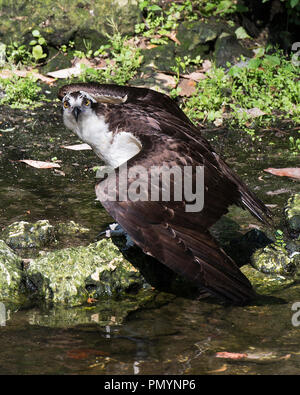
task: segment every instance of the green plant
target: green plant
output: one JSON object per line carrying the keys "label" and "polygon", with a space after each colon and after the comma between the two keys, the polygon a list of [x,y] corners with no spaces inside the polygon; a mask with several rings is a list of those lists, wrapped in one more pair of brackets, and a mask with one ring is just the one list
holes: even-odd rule
{"label": "green plant", "polygon": [[17,65],[21,63],[25,65],[30,64],[31,64],[32,60],[32,55],[31,53],[26,46],[27,45],[22,45],[16,41],[14,41],[7,45],[6,50],[6,58],[8,62],[8,63]]}
{"label": "green plant", "polygon": [[295,138],[292,136],[289,137],[290,150],[296,154],[297,156],[300,152],[300,138]]}
{"label": "green plant", "polygon": [[[264,54],[260,52],[259,56],[250,60],[246,67],[232,66],[227,73],[224,69],[213,67],[207,74],[207,78],[198,82],[196,93],[185,102],[186,110],[191,119],[206,119],[212,122],[221,117],[231,127],[241,127],[249,132],[253,128],[276,123],[281,119],[287,118],[299,123],[300,115],[299,101],[300,93],[300,82],[298,78],[299,69],[280,51],[276,51],[272,54]],[[251,109],[258,109],[258,115],[252,116]]]}
{"label": "green plant", "polygon": [[38,106],[42,103],[39,102],[44,99],[44,96],[40,94],[41,88],[37,85],[36,78],[32,77],[21,78],[14,76],[9,79],[0,79],[0,84],[1,88],[5,90],[5,96],[0,99],[0,104],[7,104],[14,108],[25,108],[29,107],[33,108]]}
{"label": "green plant", "polygon": [[39,31],[37,30],[33,30],[32,33],[32,37],[33,35],[34,39],[30,41],[29,45],[32,46],[32,56],[34,60],[36,63],[40,61],[42,59],[46,57],[47,57],[47,55],[44,51],[44,47],[45,48],[47,44],[45,39],[41,35]]}
{"label": "green plant", "polygon": [[135,25],[135,33],[140,34],[149,39],[152,44],[166,44],[170,38],[172,31],[175,31],[178,26],[179,21],[183,19],[190,20],[196,19],[197,15],[193,11],[193,5],[191,0],[187,0],[182,3],[170,2],[163,10],[159,5],[152,1],[143,0],[138,3],[141,10],[147,10],[147,15],[144,22]]}
{"label": "green plant", "polygon": [[81,65],[82,72],[78,79],[84,82],[96,80],[100,82],[110,82],[120,84],[124,84],[129,80],[133,78],[141,64],[143,59],[139,49],[127,43],[127,36],[123,37],[118,30],[116,25],[111,20],[111,25],[113,28],[113,35],[107,35],[110,44],[99,47],[99,51],[105,52],[109,49],[109,59],[107,59],[107,67],[99,70],[88,67],[85,65]]}
{"label": "green plant", "polygon": [[224,0],[209,0],[211,1],[199,2],[199,10],[202,16],[220,16],[222,17],[228,14],[233,14],[239,12],[239,13],[246,12],[248,9],[243,3],[242,1]]}
{"label": "green plant", "polygon": [[282,230],[278,229],[277,229],[275,233],[275,243],[273,243],[277,246],[284,248],[286,247],[286,243],[284,239],[284,234]]}

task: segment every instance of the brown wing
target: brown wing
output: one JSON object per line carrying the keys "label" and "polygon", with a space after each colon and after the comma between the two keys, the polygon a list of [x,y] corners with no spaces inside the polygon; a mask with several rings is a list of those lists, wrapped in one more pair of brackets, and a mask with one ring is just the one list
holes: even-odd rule
{"label": "brown wing", "polygon": [[[182,168],[188,164],[194,166],[204,166],[205,191],[204,196],[204,209],[199,212],[186,212],[186,201],[129,201],[114,201],[106,200],[107,193],[112,191],[113,184],[109,184],[109,178],[101,182],[95,187],[97,196],[105,208],[116,221],[123,227],[133,240],[144,252],[149,254],[179,274],[184,276],[199,286],[204,288],[222,299],[238,304],[244,304],[256,295],[248,280],[240,271],[235,264],[218,245],[208,232],[208,228],[227,212],[227,207],[240,199],[240,195],[237,185],[223,174],[213,153],[209,151],[205,145],[196,146],[190,141],[190,137],[180,133],[180,122],[174,120],[173,126],[169,117],[168,127],[172,129],[172,133],[159,133],[157,128],[151,130],[150,125],[154,122],[144,117],[143,113],[135,114],[135,109],[130,109],[131,125],[131,131],[134,132],[135,125],[145,132],[143,136],[139,133],[143,146],[142,151],[128,162],[128,168],[141,165],[148,169],[152,166],[165,164]],[[116,190],[120,175],[117,170],[116,175]],[[135,180],[131,178],[128,182],[128,190]],[[156,119],[160,128],[164,125]],[[139,121],[135,124],[135,115]],[[193,175],[195,182],[195,171]]]}
{"label": "brown wing", "polygon": [[[218,245],[211,235],[200,226],[195,228],[195,214],[185,213],[183,206],[174,208],[174,204],[158,202],[134,202],[128,201],[120,202],[102,201],[103,206],[110,214],[127,232],[135,243],[146,253],[151,255],[177,273],[181,275],[220,298],[235,304],[243,304],[254,298],[255,294],[248,279],[242,274],[235,264]],[[97,196],[102,195],[101,188],[105,188],[105,181],[97,185],[96,192]],[[170,218],[170,211],[174,214],[174,219]]]}

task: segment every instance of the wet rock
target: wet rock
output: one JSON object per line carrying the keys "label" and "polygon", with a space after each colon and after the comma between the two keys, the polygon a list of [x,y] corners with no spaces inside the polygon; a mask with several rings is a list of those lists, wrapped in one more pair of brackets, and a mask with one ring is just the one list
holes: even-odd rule
{"label": "wet rock", "polygon": [[252,57],[253,54],[252,51],[242,46],[235,36],[228,33],[222,33],[218,38],[215,44],[214,56],[217,67],[227,67],[227,61],[231,64],[235,64],[240,57],[242,55],[246,57]]}
{"label": "wet rock", "polygon": [[296,269],[296,261],[295,254],[289,254],[289,252],[284,246],[273,243],[268,245],[264,248],[258,250],[252,255],[251,260],[251,264],[254,268],[263,273],[270,274],[286,276],[290,276],[294,274]]}
{"label": "wet rock", "polygon": [[176,65],[175,56],[175,43],[172,42],[166,45],[161,45],[148,49],[142,50],[141,52],[143,56],[143,61],[144,65],[141,69],[141,72],[148,73],[156,69],[162,71],[169,71],[172,67]]}
{"label": "wet rock", "polygon": [[287,204],[284,209],[284,212],[287,224],[290,232],[291,232],[292,236],[298,237],[300,240],[300,194],[296,194],[289,198]]}
{"label": "wet rock", "polygon": [[134,291],[148,286],[142,275],[126,260],[121,256],[117,247],[109,240],[102,240],[86,247],[68,248],[48,253],[43,257],[32,260],[26,270],[26,280],[27,288],[32,296],[37,298],[55,303],[65,303],[71,306],[79,305],[87,301],[89,297],[97,298]]}
{"label": "wet rock", "polygon": [[83,227],[79,224],[78,224],[73,221],[70,221],[66,223],[60,223],[55,226],[55,230],[58,237],[73,235],[84,234],[89,232],[91,230],[90,229]]}
{"label": "wet rock", "polygon": [[241,267],[241,270],[246,277],[247,277],[258,294],[265,294],[267,295],[278,291],[285,288],[286,286],[294,283],[294,278],[273,274],[266,274],[261,272],[254,268],[249,265]]}
{"label": "wet rock", "polygon": [[25,221],[15,222],[8,226],[4,230],[1,234],[1,238],[13,249],[33,248],[39,248],[44,246],[54,241],[55,241],[55,231],[54,227],[50,224],[48,220],[41,220],[34,223],[30,223]]}
{"label": "wet rock", "polygon": [[17,300],[19,297],[19,293],[20,285],[22,277],[22,268],[21,264],[22,260],[16,255],[14,253],[4,241],[0,239],[0,300],[11,299]]}

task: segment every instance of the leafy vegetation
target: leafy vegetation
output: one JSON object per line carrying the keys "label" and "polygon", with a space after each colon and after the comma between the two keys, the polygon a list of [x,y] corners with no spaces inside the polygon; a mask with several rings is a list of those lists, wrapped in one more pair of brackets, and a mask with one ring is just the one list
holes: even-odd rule
{"label": "leafy vegetation", "polygon": [[101,46],[93,55],[96,56],[109,53],[109,57],[106,61],[106,67],[102,69],[96,69],[82,64],[81,67],[82,70],[81,75],[76,79],[83,82],[94,81],[109,83],[124,84],[134,77],[143,60],[140,50],[128,42],[128,37],[124,37],[120,34],[115,25],[113,25],[114,31],[113,35],[108,35],[109,44]]}
{"label": "leafy vegetation", "polygon": [[41,105],[41,100],[44,100],[44,95],[41,94],[41,87],[37,85],[37,81],[36,78],[32,77],[21,78],[14,75],[11,79],[4,79],[0,78],[0,88],[5,91],[5,96],[0,99],[0,104],[9,104],[13,108],[25,108],[29,107],[33,108]]}
{"label": "leafy vegetation", "polygon": [[[296,122],[300,122],[300,110],[299,106],[300,94],[300,85],[296,67],[282,52],[278,51],[272,54],[264,54],[260,57],[252,58],[244,67],[236,66],[231,66],[227,72],[223,69],[214,67],[208,72],[207,78],[199,82],[195,94],[185,102],[185,109],[188,115],[195,120],[204,119],[212,122],[218,119],[225,119],[229,126],[240,127],[251,133],[254,128],[272,124],[281,119],[288,117]],[[258,116],[253,116],[249,109],[259,109]]]}
{"label": "leafy vegetation", "polygon": [[33,65],[38,63],[42,59],[46,58],[47,54],[45,53],[45,49],[47,45],[46,40],[42,36],[38,30],[33,30],[32,33],[33,39],[29,42],[29,47],[24,44],[20,44],[19,42],[15,41],[10,44],[6,46],[5,51],[8,64],[13,65],[19,65],[17,64],[26,65]]}
{"label": "leafy vegetation", "polygon": [[[189,97],[182,98],[182,108],[192,120],[241,128],[252,134],[256,127],[266,127],[276,123],[281,119],[288,118],[295,122],[299,122],[299,101],[300,91],[298,74],[299,68],[283,53],[271,47],[265,50],[262,46],[255,50],[256,56],[250,60],[242,59],[242,65],[227,65],[226,69],[213,66],[197,84],[195,92]],[[219,18],[224,17],[233,29],[238,40],[251,39],[243,27],[236,27],[230,15],[247,12],[247,2],[228,0],[210,0],[201,2],[192,0],[169,2],[162,6],[158,0],[139,0],[139,7],[144,16],[143,22],[135,25],[135,36],[151,45],[165,45],[171,40],[180,45],[176,40],[176,30],[182,20],[191,21],[209,17]],[[81,75],[70,80],[83,81],[95,81],[108,83],[126,84],[136,75],[143,61],[142,50],[135,45],[135,37],[122,36],[114,22],[110,21],[113,33],[107,36],[107,43],[94,50],[91,39],[83,39],[84,49],[75,48],[74,41],[61,45],[58,51],[62,54],[71,54],[77,58],[90,60],[85,64],[81,64]],[[6,67],[13,69],[17,67],[31,69],[47,61],[49,50],[47,42],[39,30],[32,28],[31,39],[28,44],[13,42],[0,49],[0,61],[5,54]],[[41,98],[40,89],[34,76],[24,78],[0,79],[0,85],[6,95],[0,100],[0,104],[9,104],[15,107],[33,106]],[[180,82],[182,73],[187,73],[192,69],[200,69],[203,61],[199,55],[194,59],[186,55],[175,57],[175,64],[170,71],[174,76],[176,87],[169,92],[173,98],[180,97]],[[290,151],[300,152],[300,139],[290,136],[289,141]],[[287,0],[283,5],[292,12],[300,7],[300,0]],[[101,68],[96,67],[97,61],[101,61]]]}

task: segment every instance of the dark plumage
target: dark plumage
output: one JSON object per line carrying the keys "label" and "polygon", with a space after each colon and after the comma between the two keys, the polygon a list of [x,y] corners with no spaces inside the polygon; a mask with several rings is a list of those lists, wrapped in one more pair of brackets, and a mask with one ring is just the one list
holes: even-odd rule
{"label": "dark plumage", "polygon": [[[93,108],[98,116],[103,116],[111,131],[118,133],[125,131],[129,132],[141,141],[142,149],[137,155],[128,160],[128,168],[141,165],[149,170],[151,166],[165,165],[182,167],[187,166],[204,166],[204,177],[205,185],[203,210],[199,212],[185,212],[186,201],[105,201],[104,197],[108,187],[108,178],[96,184],[96,194],[109,214],[123,227],[137,245],[144,251],[194,283],[220,298],[235,304],[245,304],[256,296],[249,281],[241,272],[231,258],[227,256],[207,230],[226,212],[229,205],[235,204],[248,209],[255,217],[266,223],[270,213],[266,207],[248,188],[218,155],[177,105],[167,96],[148,89],[96,84],[71,84],[61,88],[58,95],[61,100],[67,94],[84,91],[98,102],[93,103]],[[128,182],[129,187],[134,180]],[[192,179],[195,183],[195,173]]]}

